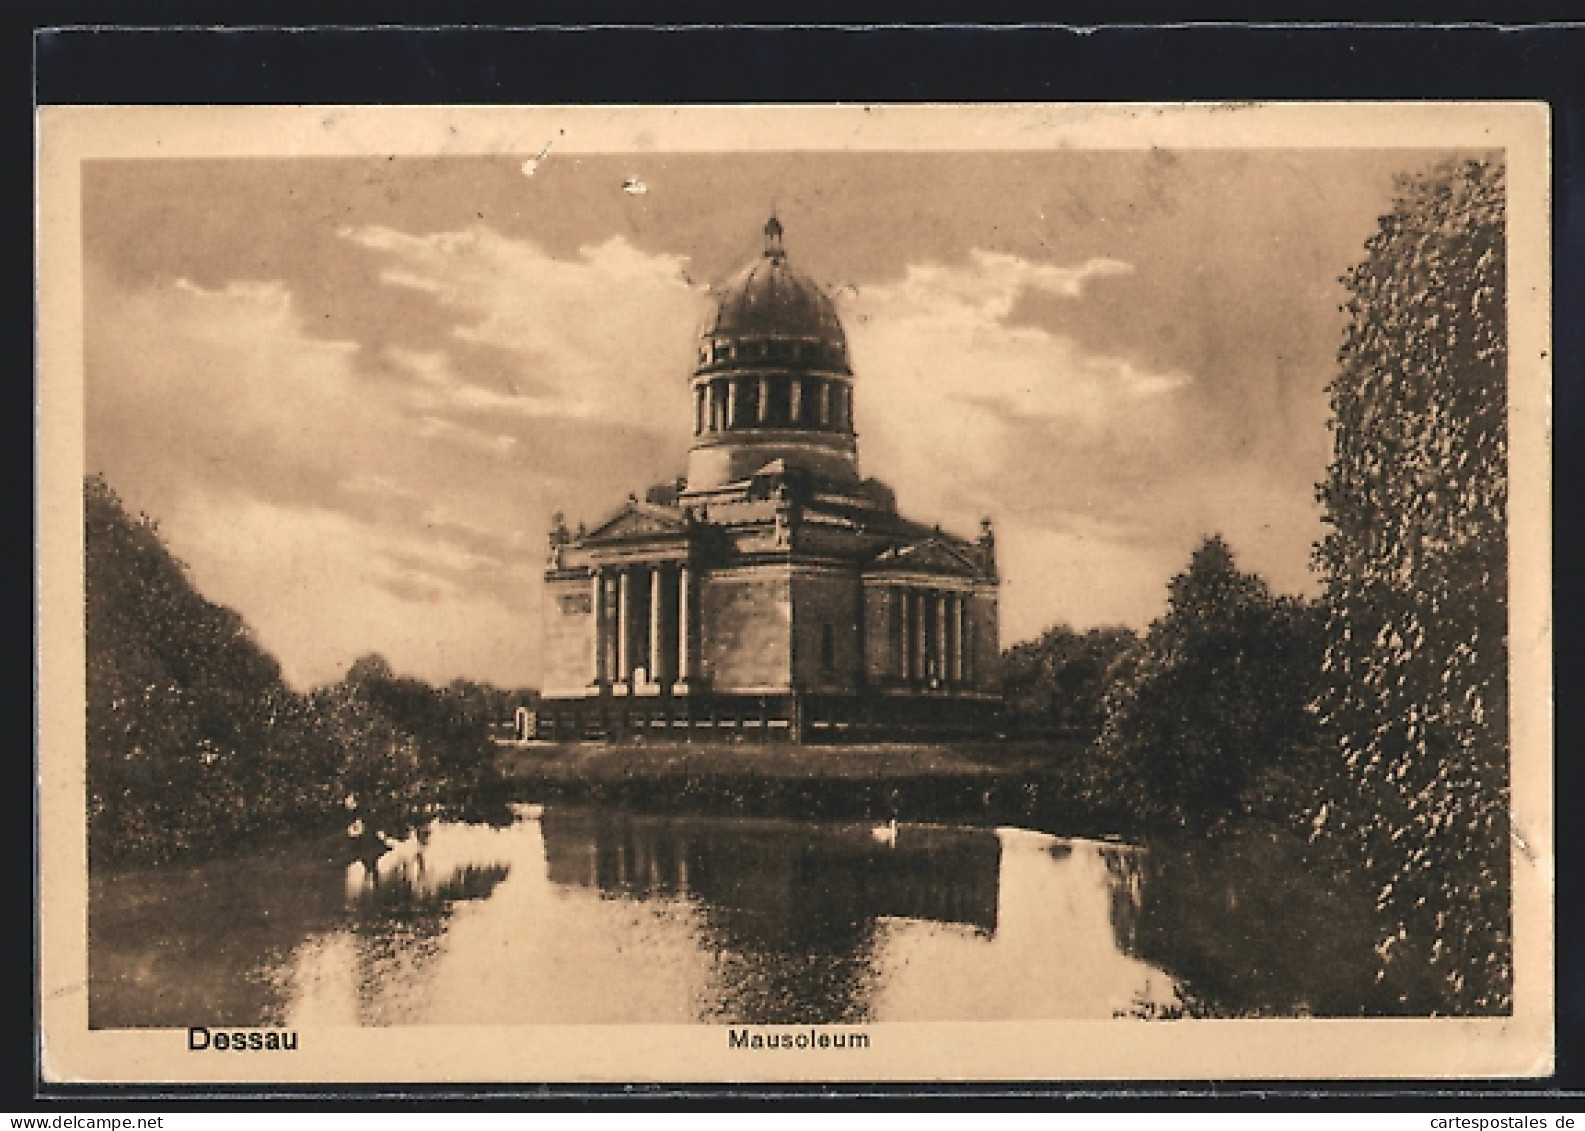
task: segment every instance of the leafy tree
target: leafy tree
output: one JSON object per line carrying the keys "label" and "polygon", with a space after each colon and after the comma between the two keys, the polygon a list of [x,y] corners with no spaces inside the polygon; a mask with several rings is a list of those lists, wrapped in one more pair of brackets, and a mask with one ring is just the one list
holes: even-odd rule
{"label": "leafy tree", "polygon": [[1382,976],[1391,982],[1394,966],[1429,968],[1439,975],[1437,999],[1405,1005],[1455,1013],[1503,1011],[1512,1003],[1508,831],[1506,308],[1503,168],[1488,161],[1471,161],[1400,181],[1397,203],[1367,243],[1363,260],[1345,278],[1349,321],[1331,391],[1335,453],[1320,493],[1330,531],[1316,550],[1329,612],[1326,630],[1324,720],[1342,759],[1316,820],[1319,834],[1347,844],[1382,917],[1378,949]]}
{"label": "leafy tree", "polygon": [[1218,826],[1259,806],[1282,815],[1299,805],[1285,779],[1302,777],[1314,747],[1314,718],[1308,708],[1319,660],[1319,617],[1313,607],[1297,599],[1273,596],[1262,578],[1237,570],[1231,550],[1221,536],[1211,536],[1194,552],[1187,570],[1170,581],[1168,613],[1151,624],[1141,643],[1120,661],[1107,694],[1099,750],[1146,823],[1199,829]]}
{"label": "leafy tree", "polygon": [[329,775],[333,800],[362,820],[370,830],[398,836],[419,823],[429,797],[422,774],[417,740],[394,723],[369,694],[391,670],[383,658],[376,655],[358,659],[341,682],[314,690],[310,697],[319,742],[333,751]]}
{"label": "leafy tree", "polygon": [[1118,657],[1134,644],[1138,636],[1132,629],[1121,627],[1093,628],[1081,633],[1064,624],[1048,628],[1039,639],[1014,645],[1003,656],[1003,689],[1007,720],[1014,730],[1062,729],[1095,732],[1100,728],[1107,673]]}
{"label": "leafy tree", "polygon": [[515,702],[511,693],[460,681],[444,691],[400,676],[377,654],[358,659],[342,681],[303,696],[285,685],[275,661],[255,642],[240,615],[202,598],[162,542],[155,522],[145,516],[132,517],[103,478],[85,480],[85,578],[87,634],[87,767],[90,846],[97,859],[113,856],[163,857],[189,851],[224,849],[253,834],[322,830],[346,824],[349,795],[366,826],[396,835],[434,815],[501,820],[500,789],[486,728]]}
{"label": "leafy tree", "polygon": [[395,680],[395,673],[387,659],[379,653],[370,653],[356,659],[349,667],[342,681],[349,689],[360,690]]}
{"label": "leafy tree", "polygon": [[256,644],[239,614],[205,600],[191,585],[182,566],[162,545],[156,524],[145,516],[132,517],[102,477],[85,480],[85,580],[87,647],[87,772],[91,846],[153,853],[212,843],[252,830],[268,812],[251,790],[261,780],[260,763],[273,733],[292,726],[292,698],[273,659]]}
{"label": "leafy tree", "polygon": [[505,787],[498,773],[488,730],[515,706],[516,697],[490,686],[460,679],[441,689],[414,678],[398,676],[383,657],[373,653],[356,660],[341,683],[315,693],[323,714],[333,721],[337,744],[344,752],[346,789],[359,799],[359,813],[387,833],[396,834],[438,815],[495,821],[505,817],[499,803]]}

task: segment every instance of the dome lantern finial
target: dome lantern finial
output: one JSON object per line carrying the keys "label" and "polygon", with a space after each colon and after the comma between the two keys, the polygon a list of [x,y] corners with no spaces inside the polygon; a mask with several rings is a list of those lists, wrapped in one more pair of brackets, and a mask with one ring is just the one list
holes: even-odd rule
{"label": "dome lantern finial", "polygon": [[784,257],[782,242],[783,226],[773,213],[765,225],[764,229],[765,243],[764,256],[779,259]]}

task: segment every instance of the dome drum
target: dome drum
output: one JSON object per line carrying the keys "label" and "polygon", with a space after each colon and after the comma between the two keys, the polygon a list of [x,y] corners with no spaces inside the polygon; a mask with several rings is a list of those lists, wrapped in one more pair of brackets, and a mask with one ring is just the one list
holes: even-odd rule
{"label": "dome drum", "polygon": [[762,372],[752,375],[711,376],[696,379],[693,384],[693,434],[695,438],[740,434],[765,429],[788,429],[819,435],[853,436],[852,386],[847,378],[799,373]]}

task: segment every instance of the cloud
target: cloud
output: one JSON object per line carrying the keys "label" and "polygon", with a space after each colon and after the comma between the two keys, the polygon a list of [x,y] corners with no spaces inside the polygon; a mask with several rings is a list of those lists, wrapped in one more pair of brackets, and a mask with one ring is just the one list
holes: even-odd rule
{"label": "cloud", "polygon": [[[87,340],[88,459],[138,508],[160,517],[167,537],[205,595],[241,609],[293,678],[310,683],[336,678],[351,657],[378,648],[400,669],[439,678],[468,673],[509,682],[536,676],[539,545],[550,509],[571,504],[597,512],[618,500],[665,446],[680,460],[686,432],[686,371],[698,297],[677,278],[677,259],[644,257],[618,239],[590,249],[565,263],[483,229],[424,238],[371,229],[350,236],[385,253],[386,262],[364,286],[421,288],[462,319],[423,350],[367,335],[366,340],[323,340],[289,287],[278,281],[239,280],[208,289],[184,279],[131,290],[90,272]],[[480,364],[481,347],[497,355],[494,368]]]}
{"label": "cloud", "polygon": [[1292,564],[1277,546],[1305,545],[1313,517],[1307,487],[1299,497],[1238,452],[1205,448],[1192,392],[1203,375],[1181,370],[1153,371],[1134,359],[1086,350],[1071,336],[1013,320],[1022,300],[1035,290],[1075,305],[1081,319],[1091,280],[1132,273],[1130,264],[1103,257],[1066,267],[976,250],[958,265],[912,265],[895,284],[846,289],[838,298],[855,361],[857,418],[866,470],[895,484],[904,511],[967,532],[982,514],[995,518],[1003,568],[1003,635],[1008,641],[1032,635],[1054,621],[1143,624],[1163,608],[1166,579],[1183,566],[1198,537],[1219,530],[1256,550],[1249,562]]}
{"label": "cloud", "polygon": [[367,397],[353,364],[359,344],[306,337],[289,291],[277,283],[239,282],[210,291],[179,278],[169,286],[122,292],[91,276],[85,343],[89,453],[162,498],[178,492],[191,479],[253,483],[262,465],[272,472],[259,485],[280,496],[318,493],[349,468],[365,468],[375,451],[363,440],[369,430],[348,425],[363,418],[376,426],[389,415],[382,400]]}
{"label": "cloud", "polygon": [[[683,256],[642,253],[618,236],[559,257],[481,226],[416,236],[383,226],[342,230],[338,239],[364,250],[344,285],[370,298],[397,292],[433,306],[420,334],[396,334],[386,321],[349,322],[330,340],[292,287],[276,279],[132,286],[89,270],[86,343],[89,460],[138,508],[155,515],[203,593],[241,610],[298,683],[336,679],[356,655],[379,649],[401,670],[438,680],[464,674],[511,684],[537,680],[540,545],[552,509],[592,523],[633,490],[678,472],[688,441],[687,379],[694,335],[709,297],[685,281]],[[1098,281],[1135,272],[1128,263],[1099,256],[1070,267],[976,249],[956,265],[912,264],[893,282],[846,289],[838,301],[855,357],[861,451],[868,471],[895,484],[904,512],[968,532],[982,513],[996,517],[1005,575],[1003,640],[1022,638],[1061,618],[1081,624],[1149,619],[1199,533],[1223,529],[1254,565],[1288,559],[1310,513],[1255,463],[1197,447],[1202,441],[1187,396],[1204,376],[1085,348],[1067,334],[1016,320],[1031,293],[1083,309]]]}
{"label": "cloud", "polygon": [[260,640],[281,660],[286,677],[301,686],[338,678],[355,657],[373,650],[384,654],[398,670],[442,683],[464,673],[487,672],[500,679],[526,675],[537,610],[534,592],[536,558],[524,555],[504,559],[476,553],[433,532],[419,538],[403,527],[365,521],[327,509],[283,507],[235,493],[200,489],[189,493],[164,525],[179,552],[194,564],[196,579],[207,594],[243,607]]}
{"label": "cloud", "polygon": [[687,362],[706,299],[684,280],[685,257],[641,253],[620,236],[581,248],[572,258],[555,258],[530,241],[509,239],[482,225],[464,231],[415,236],[382,227],[344,229],[341,237],[379,253],[385,262],[379,277],[384,284],[428,294],[459,318],[450,335],[456,340],[507,352],[514,363],[505,377],[486,388],[475,374],[443,371],[440,356],[397,358],[410,368],[427,366],[458,407],[540,417],[563,417],[684,433],[685,413],[666,412],[686,388]]}
{"label": "cloud", "polygon": [[458,373],[450,356],[442,351],[425,352],[393,346],[387,349],[384,356],[391,364],[409,372],[422,384],[412,395],[413,403],[441,410],[449,409],[469,413],[540,419],[569,418],[587,420],[600,419],[598,406],[586,400],[570,400],[555,396],[525,394],[510,377],[503,381],[503,392],[471,382]]}
{"label": "cloud", "polygon": [[889,286],[872,287],[860,293],[880,316],[891,310],[906,317],[922,317],[964,324],[1003,323],[1026,291],[1033,290],[1070,298],[1080,297],[1088,279],[1133,273],[1134,268],[1128,263],[1105,257],[1092,258],[1074,268],[1034,262],[1018,256],[975,249],[970,249],[968,267],[931,264],[910,264],[902,281]]}
{"label": "cloud", "polygon": [[857,371],[857,408],[867,462],[897,479],[900,495],[961,513],[1020,504],[1006,493],[1022,483],[1040,482],[1040,513],[1055,524],[1063,511],[1085,512],[1085,502],[1047,482],[1053,460],[1075,446],[1140,447],[1171,426],[1172,393],[1192,380],[1189,374],[1144,372],[1131,361],[1084,352],[1070,339],[1037,327],[1011,325],[1007,319],[1025,291],[1034,288],[1079,299],[1087,279],[1131,271],[1129,265],[1100,258],[1069,269],[976,250],[964,266],[911,266],[899,283],[843,293],[840,300]]}

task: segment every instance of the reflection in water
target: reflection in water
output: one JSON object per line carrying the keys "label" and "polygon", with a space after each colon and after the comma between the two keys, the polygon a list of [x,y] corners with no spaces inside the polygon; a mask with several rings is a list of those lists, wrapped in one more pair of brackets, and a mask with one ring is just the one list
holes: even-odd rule
{"label": "reflection in water", "polygon": [[448,927],[461,906],[488,899],[510,873],[510,864],[493,857],[494,830],[477,826],[451,826],[437,840],[429,828],[408,838],[378,857],[366,857],[346,866],[343,878],[348,922],[343,930],[306,946],[294,973],[297,984],[288,1017],[296,1024],[409,1024],[424,1021],[432,1010],[437,964],[445,952]]}
{"label": "reflection in water", "polygon": [[713,961],[703,1015],[712,1019],[776,1022],[866,1019],[877,972],[873,958],[877,922],[886,917],[962,923],[987,936],[996,929],[999,843],[989,830],[903,827],[889,842],[878,842],[867,826],[833,826],[766,820],[627,818],[585,811],[564,814],[553,811],[543,818],[548,873],[553,882],[585,886],[639,900],[685,896],[699,908],[700,942]]}
{"label": "reflection in water", "polygon": [[1110,1017],[1139,1000],[1170,1002],[1174,986],[1162,973],[1122,952],[1112,916],[1119,886],[1107,859],[1125,849],[1083,841],[1057,842],[1047,835],[1016,829],[999,829],[1000,861],[995,935],[977,937],[957,924],[901,919],[885,921],[880,960],[888,975],[880,985],[873,1012],[881,1020],[981,1020]]}
{"label": "reflection in water", "polygon": [[1145,854],[1134,848],[1117,845],[1106,845],[1098,849],[1098,855],[1104,864],[1109,878],[1108,889],[1110,899],[1109,918],[1118,948],[1125,956],[1138,957],[1137,939],[1142,899]]}
{"label": "reflection in water", "polygon": [[[1289,829],[1256,827],[1217,837],[1156,844],[1140,860],[1144,877],[1134,881],[1142,895],[1131,902],[1130,936],[1139,956],[1171,972],[1178,984],[1179,1005],[1195,1016],[1338,1016],[1400,1012],[1388,987],[1373,980],[1374,923],[1368,895],[1336,887],[1305,865],[1306,842]],[[1158,1017],[1162,1012],[1145,1003],[1132,1014]]]}
{"label": "reflection in water", "polygon": [[[355,963],[358,1000],[363,1004],[359,1018],[364,1025],[420,1022],[429,1009],[430,970],[443,951],[445,930],[457,903],[486,899],[511,871],[507,863],[466,863],[453,847],[452,858],[431,862],[427,831],[421,837],[415,836],[375,862],[361,862],[347,869],[346,881],[354,916],[351,932],[357,943]],[[450,845],[449,837],[441,845],[442,854]]]}
{"label": "reflection in water", "polygon": [[1173,1003],[1172,980],[1134,956],[1140,897],[1140,852],[1127,846],[1060,840],[1032,832],[908,825],[878,832],[865,825],[696,817],[661,818],[555,808],[525,813],[509,828],[439,824],[375,860],[347,865],[312,852],[103,877],[95,885],[91,948],[94,1026],[218,1024],[362,1025],[648,1021],[823,1022],[867,1020],[1109,1017],[1137,1002]]}
{"label": "reflection in water", "polygon": [[277,976],[307,936],[334,929],[342,920],[345,898],[339,864],[330,851],[306,848],[189,866],[91,871],[89,882],[89,1023],[95,1028],[174,1027],[207,1023],[234,1025],[274,1023],[284,1016],[288,991]]}

